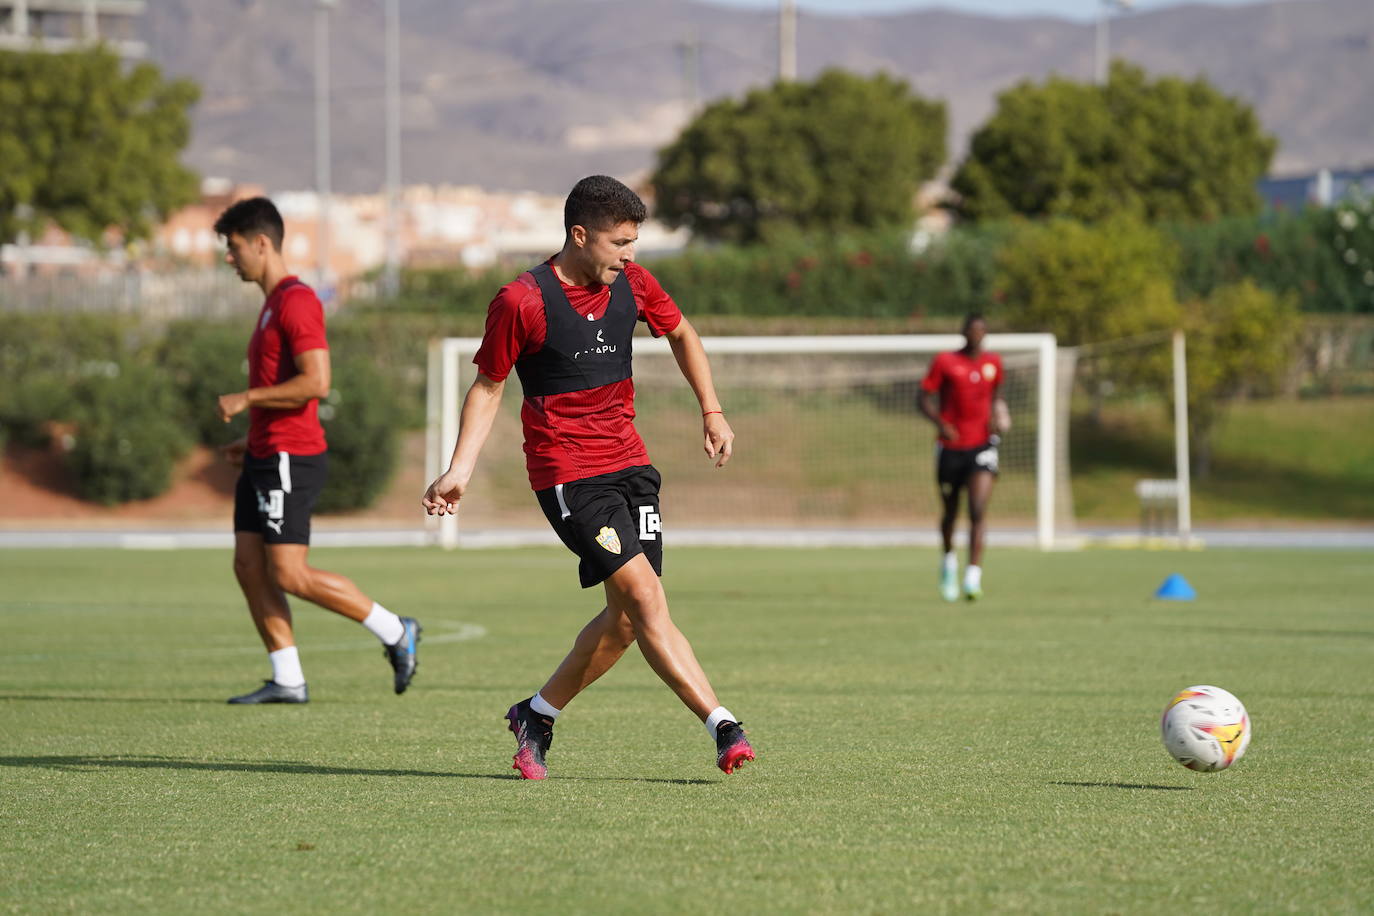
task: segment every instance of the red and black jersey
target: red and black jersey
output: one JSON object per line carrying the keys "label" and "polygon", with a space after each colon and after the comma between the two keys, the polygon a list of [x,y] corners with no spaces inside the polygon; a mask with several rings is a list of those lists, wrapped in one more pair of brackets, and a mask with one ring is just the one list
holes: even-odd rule
{"label": "red and black jersey", "polygon": [[[526,396],[521,410],[528,474],[535,490],[649,463],[644,443],[632,424],[635,416],[633,379],[627,377],[585,389]],[[484,337],[474,362],[480,372],[497,382],[506,379],[522,358],[533,359],[544,349],[549,328],[544,297],[533,273],[528,271],[502,288],[490,305]],[[678,307],[647,270],[635,263],[628,263],[623,275],[633,296],[636,319],[645,322],[655,337],[675,330],[682,317]],[[585,287],[565,284],[553,272],[544,279],[557,282],[567,303],[551,303],[552,307],[570,309],[590,330],[600,330],[612,303],[612,287],[598,282]]]}
{"label": "red and black jersey", "polygon": [[[292,275],[280,281],[268,296],[259,315],[247,352],[250,388],[264,388],[284,383],[299,374],[294,357],[309,350],[328,348],[322,305],[313,290]],[[264,458],[280,452],[296,455],[314,455],[325,451],[327,447],[323,429],[319,421],[317,400],[313,398],[301,407],[284,409],[251,407],[247,450],[255,457]]]}
{"label": "red and black jersey", "polygon": [[991,406],[1002,381],[1002,363],[998,353],[984,352],[970,358],[962,350],[938,354],[932,362],[922,383],[922,390],[929,392],[938,392],[940,397],[940,418],[957,428],[958,436],[953,442],[940,436],[941,445],[951,449],[972,449],[988,443],[991,432]]}

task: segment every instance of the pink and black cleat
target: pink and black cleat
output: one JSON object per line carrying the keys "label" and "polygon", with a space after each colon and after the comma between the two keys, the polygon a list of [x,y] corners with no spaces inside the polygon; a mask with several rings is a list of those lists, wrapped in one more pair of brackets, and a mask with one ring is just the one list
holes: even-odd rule
{"label": "pink and black cleat", "polygon": [[522,779],[541,780],[547,777],[545,755],[552,742],[552,721],[533,712],[528,699],[511,706],[506,716],[510,731],[516,736],[517,750],[512,768],[518,770]]}
{"label": "pink and black cleat", "polygon": [[755,754],[740,723],[725,721],[717,725],[716,736],[718,752],[717,765],[725,774],[732,774],[747,762],[755,760]]}

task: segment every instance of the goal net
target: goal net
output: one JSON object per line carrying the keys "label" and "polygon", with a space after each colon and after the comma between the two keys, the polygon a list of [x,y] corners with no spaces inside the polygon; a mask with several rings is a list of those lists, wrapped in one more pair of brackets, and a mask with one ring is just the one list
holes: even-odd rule
{"label": "goal net", "polygon": [[[703,454],[700,410],[665,341],[637,335],[634,346],[637,426],[663,479],[663,519],[673,543],[791,545],[929,543],[941,510],[934,475],[935,428],[917,409],[920,383],[934,354],[963,346],[961,334],[931,335],[705,338],[717,391],[737,439],[731,463],[721,471]],[[996,537],[1050,547],[1073,532],[1067,461],[1068,404],[1073,375],[1070,355],[1060,354],[1050,334],[990,334],[984,347],[1002,355],[1005,376],[1000,390],[1010,409],[1012,426],[999,447],[1000,479],[993,498]],[[513,378],[456,519],[432,522],[437,540],[448,547],[555,541],[529,490],[521,444],[519,381]],[[476,372],[471,362],[479,339],[452,338],[433,342],[430,355],[428,418],[429,479],[446,469],[456,438],[461,401]]]}

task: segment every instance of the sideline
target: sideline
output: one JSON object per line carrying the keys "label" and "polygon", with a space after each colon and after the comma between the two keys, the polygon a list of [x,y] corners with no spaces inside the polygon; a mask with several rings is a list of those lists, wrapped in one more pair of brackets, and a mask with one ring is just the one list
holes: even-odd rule
{"label": "sideline", "polygon": [[[935,531],[924,528],[826,529],[677,529],[669,535],[672,546],[831,548],[838,547],[934,547],[939,543]],[[193,549],[233,549],[233,536],[227,532],[190,529],[0,530],[0,549],[57,548],[170,550]],[[1260,549],[1374,550],[1374,527],[1357,528],[1242,529],[1212,528],[1195,529],[1190,550],[1204,547]],[[433,532],[423,529],[359,529],[316,530],[312,535],[312,547],[432,547],[436,540]],[[1062,540],[1055,549],[1110,548],[1135,549],[1179,549],[1178,543],[1170,538],[1144,538],[1132,527],[1103,528],[1087,527]],[[546,529],[473,530],[460,533],[460,548],[481,549],[558,545],[554,532]],[[995,528],[987,533],[990,546],[1035,548],[1036,540],[1034,528]]]}

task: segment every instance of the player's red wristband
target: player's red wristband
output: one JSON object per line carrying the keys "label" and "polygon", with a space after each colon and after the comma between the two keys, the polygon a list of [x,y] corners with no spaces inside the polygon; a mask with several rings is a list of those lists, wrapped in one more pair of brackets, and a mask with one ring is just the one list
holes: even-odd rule
{"label": "player's red wristband", "polygon": [[713,414],[723,414],[723,410],[715,410],[703,412],[702,416],[704,417]]}

